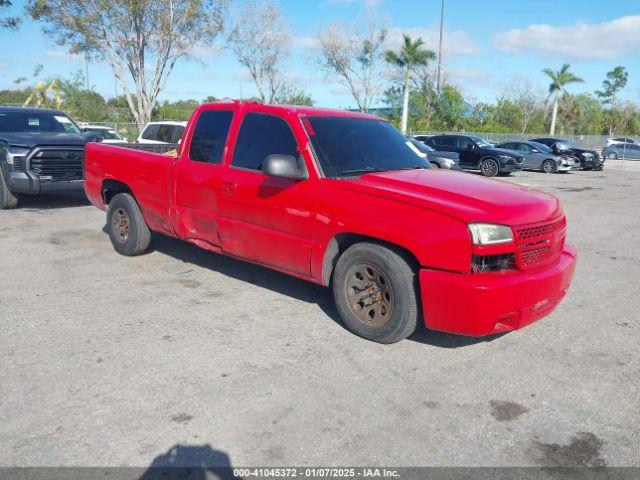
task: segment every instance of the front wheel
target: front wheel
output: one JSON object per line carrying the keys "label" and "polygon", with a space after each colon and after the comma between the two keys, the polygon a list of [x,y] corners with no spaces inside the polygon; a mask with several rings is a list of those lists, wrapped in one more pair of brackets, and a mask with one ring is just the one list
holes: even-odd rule
{"label": "front wheel", "polygon": [[546,159],[542,164],[542,171],[545,173],[555,173],[557,170],[557,164],[554,160]]}
{"label": "front wheel", "polygon": [[0,210],[15,209],[18,205],[18,197],[9,190],[3,173],[0,171]]}
{"label": "front wheel", "polygon": [[385,344],[395,343],[411,335],[417,326],[418,316],[418,301],[416,285],[416,274],[409,259],[403,254],[390,248],[374,243],[365,242],[356,244],[350,247],[340,256],[332,277],[332,287],[336,307],[346,327],[354,333],[366,339]]}
{"label": "front wheel", "polygon": [[107,214],[107,227],[110,238],[115,250],[119,253],[126,256],[134,256],[142,254],[148,249],[151,237],[151,233],[145,221],[141,211],[136,201],[130,194],[123,193],[115,196],[110,202]]}
{"label": "front wheel", "polygon": [[498,175],[500,169],[498,163],[495,159],[486,159],[481,162],[480,166],[480,170],[483,176],[488,177],[493,177]]}
{"label": "front wheel", "polygon": [[617,160],[618,158],[618,157],[617,153],[613,152],[611,152],[607,154],[607,158],[613,160]]}

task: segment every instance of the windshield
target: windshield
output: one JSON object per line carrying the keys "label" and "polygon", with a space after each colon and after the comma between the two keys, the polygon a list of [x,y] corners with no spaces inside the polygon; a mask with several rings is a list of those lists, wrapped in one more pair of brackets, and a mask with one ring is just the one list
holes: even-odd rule
{"label": "windshield", "polygon": [[480,147],[483,148],[494,148],[494,145],[485,140],[480,137],[475,136],[471,136],[470,139]]}
{"label": "windshield", "polygon": [[407,137],[410,143],[414,145],[419,151],[426,154],[427,153],[434,152],[435,150],[429,146],[422,142],[412,137]]}
{"label": "windshield", "polygon": [[65,115],[54,112],[0,112],[0,132],[23,133],[62,133],[81,134],[80,130],[70,118]]}
{"label": "windshield", "polygon": [[541,152],[547,154],[552,153],[552,149],[547,146],[541,143],[535,142],[530,142],[531,146],[532,146],[537,149]]}
{"label": "windshield", "polygon": [[307,116],[303,120],[324,175],[328,177],[342,177],[370,172],[419,168],[431,168],[426,156],[415,147],[394,127],[387,121],[363,118]]}
{"label": "windshield", "polygon": [[84,128],[83,131],[89,133],[95,133],[105,139],[110,140],[121,140],[122,138],[115,130],[111,130],[94,128]]}

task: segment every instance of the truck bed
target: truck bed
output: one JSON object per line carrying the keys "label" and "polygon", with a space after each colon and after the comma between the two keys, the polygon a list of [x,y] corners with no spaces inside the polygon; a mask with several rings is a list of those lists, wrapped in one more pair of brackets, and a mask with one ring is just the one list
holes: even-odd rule
{"label": "truck bed", "polygon": [[146,221],[150,228],[173,235],[169,220],[169,173],[175,157],[166,155],[159,152],[163,150],[175,149],[176,145],[135,144],[127,145],[111,145],[99,143],[89,143],[86,148],[85,157],[85,191],[90,201],[100,209],[106,210],[105,201],[103,194],[106,183],[111,182],[123,185],[123,191],[130,190],[138,201]]}

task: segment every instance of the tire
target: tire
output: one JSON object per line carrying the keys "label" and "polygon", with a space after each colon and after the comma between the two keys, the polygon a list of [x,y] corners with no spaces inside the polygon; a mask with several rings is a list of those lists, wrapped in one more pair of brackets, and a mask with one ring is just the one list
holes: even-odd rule
{"label": "tire", "polygon": [[611,152],[607,154],[607,158],[611,160],[617,160],[618,158],[618,156],[616,152]]}
{"label": "tire", "polygon": [[18,196],[12,193],[9,189],[3,174],[0,169],[0,210],[15,209],[18,205]]}
{"label": "tire", "polygon": [[541,167],[543,172],[548,174],[551,173],[555,173],[557,170],[557,163],[553,160],[549,159],[545,159],[547,160],[544,160]]}
{"label": "tire", "polygon": [[488,177],[494,177],[500,173],[500,168],[499,164],[496,160],[492,158],[482,160],[480,164],[480,171],[483,176]]}
{"label": "tire", "polygon": [[113,197],[109,205],[107,216],[107,229],[112,243],[115,250],[119,253],[126,256],[135,256],[143,254],[148,248],[151,240],[151,233],[145,221],[141,211],[135,199],[130,194],[122,193]]}
{"label": "tire", "polygon": [[339,258],[332,276],[332,286],[334,299],[337,309],[344,324],[349,330],[359,336],[378,343],[389,344],[405,339],[415,331],[419,315],[416,272],[407,257],[402,253],[376,243],[364,242],[349,247]]}

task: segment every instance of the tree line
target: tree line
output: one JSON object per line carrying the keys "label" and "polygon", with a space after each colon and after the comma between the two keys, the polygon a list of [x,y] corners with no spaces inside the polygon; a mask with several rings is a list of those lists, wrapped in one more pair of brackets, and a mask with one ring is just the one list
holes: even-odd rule
{"label": "tree line", "polygon": [[[228,0],[103,0],[96,2],[81,0],[27,0],[25,13],[42,25],[43,31],[72,54],[80,54],[91,60],[105,62],[110,66],[122,92],[118,98],[105,99],[91,89],[83,88],[81,74],[55,81],[65,110],[81,120],[132,122],[142,125],[153,119],[184,119],[199,103],[213,98],[158,102],[159,97],[178,62],[192,59],[198,49],[225,48],[245,67],[256,87],[256,100],[266,103],[313,104],[313,99],[288,72],[293,54],[290,27],[285,14],[276,2],[269,0],[251,0],[239,3]],[[435,53],[424,46],[424,40],[404,35],[398,49],[391,49],[387,23],[365,14],[360,20],[331,22],[319,28],[311,42],[312,62],[327,78],[342,85],[351,96],[358,109],[366,113],[379,101],[387,108],[375,110],[397,123],[402,130],[452,130],[535,133],[640,135],[640,112],[636,104],[619,100],[619,94],[629,81],[625,67],[617,66],[608,73],[600,91],[574,94],[569,91],[572,85],[583,81],[566,63],[558,70],[548,68],[543,71],[550,81],[548,91],[542,94],[526,79],[512,78],[494,102],[479,102],[465,95],[453,75],[445,74],[440,85],[434,71]],[[0,103],[20,103],[34,93],[33,86],[23,87],[28,79],[16,79],[16,88],[0,92]],[[19,28],[19,18],[0,17],[0,28]],[[51,101],[38,90],[41,105]],[[11,5],[10,0],[0,0],[0,9]]]}

